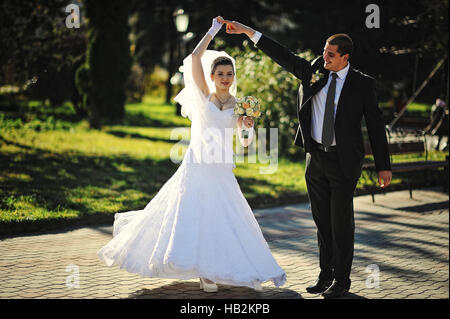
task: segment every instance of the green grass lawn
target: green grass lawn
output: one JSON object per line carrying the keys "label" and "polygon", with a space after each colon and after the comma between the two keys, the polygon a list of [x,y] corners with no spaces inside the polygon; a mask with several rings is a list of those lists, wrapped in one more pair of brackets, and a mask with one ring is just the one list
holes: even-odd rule
{"label": "green grass lawn", "polygon": [[[112,217],[114,213],[144,208],[167,180],[173,175],[179,165],[170,160],[170,151],[179,140],[170,138],[174,128],[191,126],[188,119],[176,116],[174,106],[163,104],[160,99],[146,98],[142,103],[126,105],[126,117],[121,125],[104,126],[100,131],[90,129],[86,120],[76,121],[70,102],[54,110],[40,107],[38,102],[29,102],[19,115],[6,112],[0,113],[0,224],[25,223],[40,221],[81,220],[96,216]],[[306,190],[303,160],[294,161],[280,158],[276,172],[272,174],[260,174],[259,169],[266,164],[258,163],[238,163],[234,171],[245,197],[253,208],[306,200]],[[367,181],[362,180],[358,186],[362,188]],[[446,155],[438,154],[433,156],[442,157]]]}
{"label": "green grass lawn", "polygon": [[[431,104],[419,103],[414,102],[410,104],[407,109],[411,112],[422,112],[427,114],[428,115],[431,112],[432,106]],[[427,117],[429,116],[425,116]]]}
{"label": "green grass lawn", "polygon": [[[177,169],[178,165],[170,160],[170,149],[179,141],[170,139],[174,127],[189,127],[190,122],[187,118],[174,116],[174,106],[166,105],[155,99],[146,99],[143,103],[126,105],[126,115],[122,125],[104,126],[101,131],[89,130],[87,121],[69,122],[69,117],[71,106],[67,104],[49,121],[35,103],[30,103],[27,113],[27,122],[17,124],[11,114],[4,114],[2,118],[0,140],[0,183],[2,191],[0,197],[0,222],[32,221],[46,219],[60,219],[82,218],[90,215],[107,214],[143,208]],[[237,163],[235,173],[246,198],[253,207],[258,207],[288,201],[301,200],[306,190],[304,178],[304,162],[293,162],[281,159],[275,174],[259,174],[259,168],[264,165],[260,163]]]}
{"label": "green grass lawn", "polygon": [[[413,102],[407,106],[409,107],[407,108],[408,112],[412,112],[417,114],[421,114],[425,117],[428,118],[432,108],[432,104],[421,103],[415,102]],[[392,107],[392,101],[388,101],[390,102],[383,102],[379,103],[380,107],[387,108]]]}

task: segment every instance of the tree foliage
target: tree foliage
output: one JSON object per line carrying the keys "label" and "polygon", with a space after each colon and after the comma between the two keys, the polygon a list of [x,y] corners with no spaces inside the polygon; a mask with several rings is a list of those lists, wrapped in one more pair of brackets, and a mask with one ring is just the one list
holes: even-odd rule
{"label": "tree foliage", "polygon": [[0,85],[8,84],[18,86],[21,93],[26,93],[29,97],[44,101],[49,99],[50,105],[57,105],[67,100],[71,100],[79,114],[83,114],[83,110],[78,108],[79,97],[74,82],[75,69],[82,63],[82,57],[85,51],[85,31],[84,27],[77,29],[70,29],[65,26],[65,19],[68,14],[64,10],[68,3],[62,0],[30,1],[21,0],[17,1],[6,0],[1,2],[0,7],[0,61]]}
{"label": "tree foliage", "polygon": [[[282,30],[276,30],[276,21],[253,19],[243,22],[273,37],[281,43],[293,50],[310,50],[316,55],[321,55],[326,39],[331,35],[337,33],[348,33],[354,42],[354,53],[350,61],[352,66],[378,79],[380,97],[384,100],[389,99],[395,85],[401,81],[408,95],[412,95],[414,90],[428,75],[437,63],[448,51],[448,0],[407,0],[389,1],[353,0],[345,1],[323,0],[321,1],[282,1],[272,7],[279,7],[282,13],[280,18],[287,27]],[[448,72],[443,67],[418,98],[424,102],[428,102],[441,92],[446,83]],[[380,10],[380,28],[367,28],[366,19],[369,14],[366,10],[368,4],[377,4]]]}
{"label": "tree foliage", "polygon": [[[402,84],[407,95],[411,96],[440,59],[448,53],[448,0],[362,0],[337,1],[333,0],[311,1],[287,0],[277,2],[265,0],[217,1],[201,0],[103,1],[83,0],[74,1],[84,8],[81,29],[69,29],[64,24],[67,14],[64,9],[69,3],[63,0],[5,0],[0,3],[0,85],[11,84],[22,88],[27,97],[50,101],[51,105],[70,99],[81,115],[90,106],[91,119],[105,116],[113,119],[122,117],[126,92],[136,100],[142,93],[140,82],[157,64],[167,70],[170,78],[178,69],[184,57],[190,53],[209,28],[213,17],[220,15],[227,19],[240,21],[270,36],[293,51],[300,52],[311,51],[314,56],[321,55],[326,38],[333,33],[344,32],[351,36],[355,45],[355,51],[350,61],[353,67],[378,79],[380,100],[388,100],[398,83]],[[448,58],[446,63],[417,98],[419,102],[429,102],[439,95],[445,95],[448,85]],[[190,41],[183,41],[174,24],[173,13],[179,7],[190,16],[188,31],[195,34]],[[245,35],[228,35],[222,30],[215,38],[224,40],[217,48],[237,49],[247,54],[244,44]],[[367,28],[365,22],[367,17],[366,6],[373,3],[380,7],[380,28]],[[131,81],[126,82],[131,64],[129,34],[136,65]],[[83,91],[82,100],[74,86],[75,71],[79,67],[77,87]],[[276,87],[270,87],[273,91],[285,96]],[[169,98],[178,92],[169,92]]]}
{"label": "tree foliage", "polygon": [[[303,154],[301,149],[294,144],[294,138],[298,127],[297,110],[297,94],[300,87],[301,81],[285,70],[261,51],[255,50],[253,44],[250,45],[248,41],[243,41],[244,50],[238,49],[230,50],[230,54],[235,57],[238,89],[238,96],[241,97],[251,95],[259,99],[261,103],[262,117],[256,122],[256,127],[266,128],[269,134],[269,128],[278,128],[278,132],[279,154],[287,157],[297,157]],[[298,55],[308,60],[312,60],[312,54],[308,50]]]}

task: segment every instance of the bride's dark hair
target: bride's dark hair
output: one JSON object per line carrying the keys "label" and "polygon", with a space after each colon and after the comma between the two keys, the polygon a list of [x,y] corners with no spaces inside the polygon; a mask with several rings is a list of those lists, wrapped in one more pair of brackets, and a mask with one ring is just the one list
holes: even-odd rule
{"label": "bride's dark hair", "polygon": [[218,57],[212,62],[211,69],[211,74],[214,74],[216,67],[220,65],[231,65],[233,69],[233,74],[235,73],[234,70],[234,68],[232,60],[224,56],[220,56],[222,57]]}

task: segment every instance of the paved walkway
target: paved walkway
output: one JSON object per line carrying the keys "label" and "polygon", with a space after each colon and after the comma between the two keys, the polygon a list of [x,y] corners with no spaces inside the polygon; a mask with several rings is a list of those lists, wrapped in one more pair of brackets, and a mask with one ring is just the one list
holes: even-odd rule
{"label": "paved walkway", "polygon": [[[219,286],[219,292],[214,294],[201,292],[197,280],[181,281],[146,278],[115,268],[106,267],[96,258],[96,251],[111,239],[112,226],[78,228],[62,232],[9,238],[0,241],[0,298],[153,298],[157,299],[176,298],[290,298],[323,298],[318,295],[309,294],[304,290],[318,275],[318,259],[315,227],[308,204],[299,204],[267,209],[255,210],[255,214],[276,259],[287,274],[287,284],[277,289],[272,283],[263,283],[263,293],[240,287]],[[352,288],[348,298],[379,298],[383,299],[414,298],[426,299],[449,298],[449,222],[448,195],[434,190],[423,190],[412,193],[414,198],[410,200],[408,190],[376,196],[376,203],[372,204],[371,196],[355,197],[355,254],[352,273]]]}

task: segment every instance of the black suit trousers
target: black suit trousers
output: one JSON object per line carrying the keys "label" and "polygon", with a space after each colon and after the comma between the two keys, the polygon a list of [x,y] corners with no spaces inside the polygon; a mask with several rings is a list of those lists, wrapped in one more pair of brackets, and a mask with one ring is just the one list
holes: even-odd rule
{"label": "black suit trousers", "polygon": [[354,220],[353,197],[359,176],[355,179],[351,180],[345,176],[340,165],[337,152],[325,152],[314,148],[311,152],[306,154],[306,170],[305,175],[307,187],[311,205],[312,215],[317,228],[317,233],[319,252],[320,266],[321,270],[320,277],[328,279],[334,279],[346,288],[350,288],[350,275],[352,263],[354,247],[354,235],[355,227]]}

